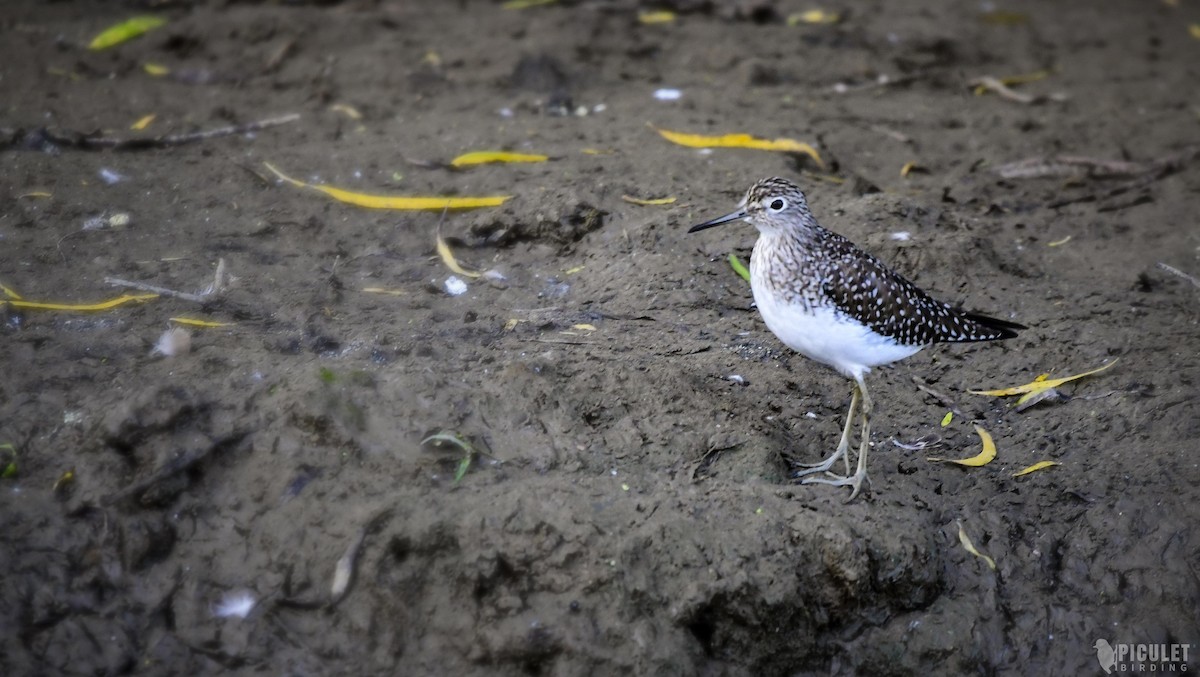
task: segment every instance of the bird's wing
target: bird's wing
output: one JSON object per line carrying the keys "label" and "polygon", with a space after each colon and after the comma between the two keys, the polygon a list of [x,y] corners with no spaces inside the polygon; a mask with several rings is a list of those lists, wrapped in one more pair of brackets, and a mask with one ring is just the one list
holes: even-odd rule
{"label": "bird's wing", "polygon": [[878,333],[905,345],[926,345],[937,342],[958,342],[990,340],[1015,336],[1013,329],[1024,327],[966,312],[934,299],[914,284],[836,233],[828,232],[825,245],[834,253],[832,268],[824,283],[824,291],[840,310]]}

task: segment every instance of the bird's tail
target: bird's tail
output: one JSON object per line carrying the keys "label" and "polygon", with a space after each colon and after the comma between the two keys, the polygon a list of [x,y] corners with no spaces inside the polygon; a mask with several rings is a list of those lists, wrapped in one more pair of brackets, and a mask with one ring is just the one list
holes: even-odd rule
{"label": "bird's tail", "polygon": [[967,312],[964,316],[979,326],[980,331],[974,334],[975,338],[971,338],[978,341],[1007,339],[1016,337],[1019,330],[1028,329],[1024,325],[979,314]]}

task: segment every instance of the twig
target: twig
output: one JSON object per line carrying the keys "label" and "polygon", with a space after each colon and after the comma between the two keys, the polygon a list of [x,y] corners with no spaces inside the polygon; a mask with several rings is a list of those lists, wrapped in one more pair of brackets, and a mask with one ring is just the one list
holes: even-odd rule
{"label": "twig", "polygon": [[110,277],[105,277],[104,282],[111,285],[130,288],[198,303],[207,303],[214,296],[218,295],[224,291],[228,285],[228,277],[224,258],[219,258],[213,282],[199,293],[187,293],[146,283]]}
{"label": "twig", "polygon": [[1189,282],[1198,289],[1200,289],[1200,279],[1199,279],[1163,262],[1158,262],[1157,266],[1169,273]]}
{"label": "twig", "polygon": [[0,130],[9,133],[0,135],[10,137],[3,140],[5,146],[24,145],[37,148],[47,142],[55,145],[90,150],[104,149],[121,150],[136,150],[172,147],[220,137],[247,133],[297,121],[301,116],[294,113],[278,117],[270,118],[240,125],[234,125],[196,132],[180,134],[171,134],[148,138],[95,136],[74,132],[58,132],[41,129],[26,132],[19,130]]}
{"label": "twig", "polygon": [[114,286],[131,288],[147,292],[194,302],[202,303],[206,300],[202,295],[182,292],[146,283],[139,282],[110,277],[105,277],[103,282]]}
{"label": "twig", "polygon": [[1068,98],[1065,94],[1057,93],[1046,95],[1031,95],[1018,92],[1007,85],[1000,79],[993,76],[982,76],[966,82],[969,87],[981,87],[987,90],[992,91],[1003,98],[1026,105],[1038,103],[1045,100],[1064,101]]}
{"label": "twig", "polygon": [[1136,162],[1080,156],[1063,155],[1035,157],[999,165],[994,170],[1001,178],[1012,179],[1070,176],[1084,176],[1092,178],[1106,178],[1133,177],[1150,174],[1156,179],[1178,170],[1200,154],[1200,148],[1192,148],[1182,152],[1148,162]]}
{"label": "twig", "polygon": [[915,385],[921,390],[932,396],[956,415],[965,418],[967,417],[957,405],[955,401],[929,386],[919,377],[913,375],[912,379]]}
{"label": "twig", "polygon": [[896,141],[907,144],[912,143],[912,138],[909,136],[891,128],[881,125],[876,124],[869,127],[870,130],[884,135],[896,140]]}

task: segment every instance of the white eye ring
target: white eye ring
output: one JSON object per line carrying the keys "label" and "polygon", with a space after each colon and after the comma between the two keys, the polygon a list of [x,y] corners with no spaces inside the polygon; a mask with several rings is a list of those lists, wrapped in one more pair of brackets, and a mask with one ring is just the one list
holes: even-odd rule
{"label": "white eye ring", "polygon": [[780,213],[788,207],[786,199],[779,197],[769,198],[769,201],[764,201],[764,205],[773,213]]}

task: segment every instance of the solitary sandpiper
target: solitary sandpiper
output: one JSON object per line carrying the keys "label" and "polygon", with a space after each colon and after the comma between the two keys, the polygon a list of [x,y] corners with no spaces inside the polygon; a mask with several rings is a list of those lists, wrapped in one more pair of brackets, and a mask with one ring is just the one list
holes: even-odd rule
{"label": "solitary sandpiper", "polygon": [[[907,358],[933,343],[983,341],[1013,338],[1022,325],[965,311],[939,301],[842,236],[821,226],[809,209],[804,193],[792,181],[769,177],[754,184],[734,212],[689,228],[689,234],[740,219],[753,224],[760,232],[751,257],[751,286],[755,302],[768,328],[788,347],[832,368],[855,382],[845,426],[836,450],[821,463],[809,465],[795,475],[805,484],[816,483],[852,487],[851,501],[868,481],[867,462],[872,404],[864,378],[871,368]],[[861,436],[856,473],[850,474],[849,448],[852,424],[861,406]],[[846,476],[838,476],[829,471],[840,457],[845,460]]]}

